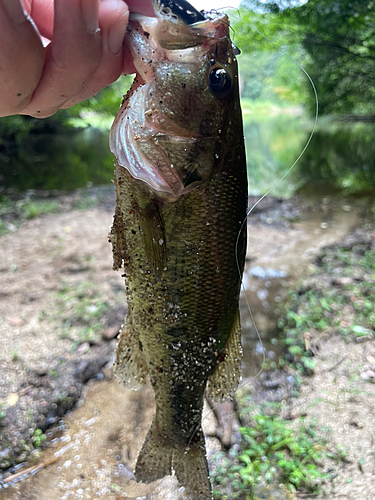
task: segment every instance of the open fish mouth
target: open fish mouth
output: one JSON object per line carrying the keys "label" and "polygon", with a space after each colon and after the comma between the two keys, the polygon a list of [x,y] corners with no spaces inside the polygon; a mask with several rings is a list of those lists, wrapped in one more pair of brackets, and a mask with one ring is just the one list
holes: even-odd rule
{"label": "open fish mouth", "polygon": [[[230,97],[231,85],[229,66],[233,65],[233,51],[229,36],[229,24],[226,16],[218,16],[215,20],[207,19],[185,0],[152,0],[157,18],[136,15],[131,18],[126,38],[137,72],[136,80],[125,99],[112,127],[110,137],[110,147],[120,166],[125,167],[133,177],[146,183],[155,191],[174,197],[187,193],[209,178],[218,167],[222,156],[221,136],[225,133],[227,118],[225,97]],[[224,77],[223,81],[226,86],[221,93],[216,89],[214,93],[211,86],[218,86]]]}

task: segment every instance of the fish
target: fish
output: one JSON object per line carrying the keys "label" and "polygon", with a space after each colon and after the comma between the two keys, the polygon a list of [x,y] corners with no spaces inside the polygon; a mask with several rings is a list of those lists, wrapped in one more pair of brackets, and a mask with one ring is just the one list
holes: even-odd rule
{"label": "fish", "polygon": [[156,407],[154,418],[136,461],[135,476],[138,481],[149,483],[174,473],[188,496],[195,500],[212,499],[204,437],[201,425],[205,390],[216,403],[232,397],[239,382],[242,351],[240,339],[239,298],[246,248],[247,175],[236,56],[237,52],[230,38],[229,20],[226,14],[207,19],[184,0],[153,0],[156,17],[135,16],[130,20],[126,38],[137,73],[133,85],[124,99],[110,131],[110,147],[116,158],[115,176],[116,208],[109,238],[112,244],[114,270],[123,270],[128,306],[127,317],[119,335],[114,372],[127,388],[140,389],[149,377],[154,392]]}

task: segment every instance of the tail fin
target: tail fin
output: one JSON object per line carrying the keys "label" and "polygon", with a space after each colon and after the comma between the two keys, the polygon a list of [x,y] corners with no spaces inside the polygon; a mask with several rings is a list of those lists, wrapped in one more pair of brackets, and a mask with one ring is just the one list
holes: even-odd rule
{"label": "tail fin", "polygon": [[[172,465],[180,485],[185,487],[187,496],[193,500],[212,500],[211,486],[208,473],[208,467],[205,450],[204,436],[201,430],[195,435],[194,443],[184,448],[169,447],[165,446],[163,440],[157,432],[156,427],[153,422],[137,459],[135,474],[137,480],[148,483],[172,474]],[[197,434],[200,438],[197,440]]]}
{"label": "tail fin", "polygon": [[153,421],[142,447],[139,453],[136,464],[135,473],[136,479],[148,483],[160,479],[168,475],[172,474],[172,461],[174,449],[164,445],[163,441],[158,433],[155,425],[155,421]]}
{"label": "tail fin", "polygon": [[191,445],[184,449],[180,450],[176,450],[173,456],[173,468],[180,484],[185,487],[188,497],[194,500],[212,500],[212,494],[207,461],[206,456],[204,438],[202,431],[200,431],[201,437],[200,441]]}

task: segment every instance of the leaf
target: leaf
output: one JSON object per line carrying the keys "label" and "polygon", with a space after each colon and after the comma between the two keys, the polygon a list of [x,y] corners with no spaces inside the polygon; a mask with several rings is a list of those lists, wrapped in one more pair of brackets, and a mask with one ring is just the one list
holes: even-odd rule
{"label": "leaf", "polygon": [[353,325],[351,329],[353,332],[359,336],[366,336],[370,335],[373,336],[375,332],[371,329],[364,327],[360,325]]}

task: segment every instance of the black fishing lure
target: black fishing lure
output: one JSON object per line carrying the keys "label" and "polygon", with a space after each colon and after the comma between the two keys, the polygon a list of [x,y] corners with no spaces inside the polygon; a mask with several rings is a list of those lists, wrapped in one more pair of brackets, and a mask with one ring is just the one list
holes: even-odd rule
{"label": "black fishing lure", "polygon": [[153,6],[156,14],[161,17],[164,17],[170,21],[178,23],[182,23],[190,25],[201,21],[205,21],[206,19],[202,13],[197,10],[189,3],[185,0],[153,0]]}

